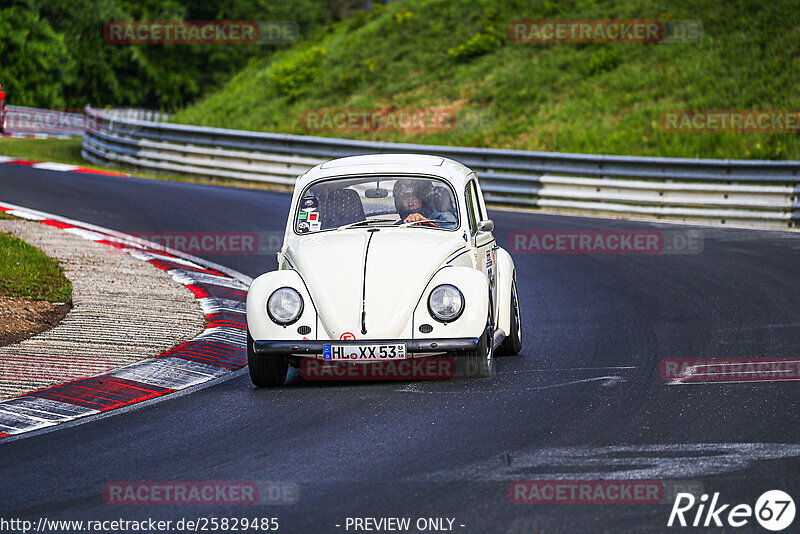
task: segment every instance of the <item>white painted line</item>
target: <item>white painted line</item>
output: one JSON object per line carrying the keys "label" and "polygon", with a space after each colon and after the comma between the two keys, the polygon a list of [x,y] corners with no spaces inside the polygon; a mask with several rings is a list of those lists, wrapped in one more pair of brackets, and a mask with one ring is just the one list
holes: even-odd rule
{"label": "white painted line", "polygon": [[567,372],[598,371],[627,370],[638,368],[635,366],[610,366],[608,367],[584,367],[562,368],[525,369],[517,370],[513,371],[513,374],[538,373]]}
{"label": "white painted line", "polygon": [[63,230],[67,232],[84,238],[93,241],[103,240],[107,240],[108,236],[97,232],[80,228],[74,227],[76,228],[67,228]]}
{"label": "white painted line", "polygon": [[217,327],[206,328],[203,333],[200,334],[200,336],[218,335],[225,336],[229,336],[237,338],[240,337],[247,337],[244,329],[237,328],[230,326],[219,326]]}
{"label": "white painted line", "polygon": [[146,360],[115,370],[109,374],[118,378],[133,380],[155,386],[178,390],[202,383],[222,375],[228,374],[229,370],[218,367],[175,357],[164,357]]}
{"label": "white painted line", "polygon": [[8,212],[7,213],[16,217],[34,221],[40,221],[46,218],[24,210],[15,209]]}
{"label": "white painted line", "polygon": [[38,429],[57,424],[57,422],[52,421],[30,416],[26,414],[21,414],[3,410],[0,410],[0,427],[5,427],[14,429],[14,431],[4,431],[4,433],[11,434],[25,432]]}
{"label": "white painted line", "polygon": [[19,158],[16,158],[5,156],[0,155],[0,163],[8,163],[6,162],[12,161]]}
{"label": "white painted line", "polygon": [[223,312],[246,313],[246,300],[240,300],[242,301],[211,297],[199,298],[199,302],[205,314],[211,314]]}
{"label": "white painted line", "polygon": [[18,412],[10,412],[5,410],[0,407],[0,420],[4,419],[20,417],[21,418],[26,418],[35,421],[45,423],[51,423],[53,419],[42,418],[40,414],[34,414]]}
{"label": "white painted line", "polygon": [[237,280],[226,276],[222,276],[180,269],[172,269],[167,272],[177,281],[185,285],[194,284],[210,284],[234,289],[247,290],[248,286]]}
{"label": "white painted line", "polygon": [[67,164],[51,162],[45,162],[32,165],[33,168],[49,170],[58,171],[71,171],[75,170],[79,168],[79,166]]}
{"label": "white painted line", "polygon": [[526,390],[541,390],[572,385],[597,381],[601,381],[601,386],[608,387],[624,380],[622,377],[615,375],[610,375],[608,376],[603,376],[584,379],[568,381],[566,382],[549,385],[526,388]]}
{"label": "white painted line", "polygon": [[145,261],[157,260],[168,261],[182,265],[198,268],[204,268],[204,267],[191,261],[180,258],[160,254],[156,251],[146,252],[131,248],[122,249],[138,259]]}
{"label": "white painted line", "polygon": [[[519,392],[544,390],[567,386],[599,381],[601,387],[609,387],[625,381],[623,377],[616,375],[609,375],[589,378],[539,386],[528,387],[523,389],[518,389]],[[416,393],[433,395],[444,394],[475,394],[486,395],[486,392],[481,390],[425,390],[414,388],[406,387],[395,391],[401,392]]]}
{"label": "white painted line", "polygon": [[98,412],[98,410],[91,409],[57,401],[31,396],[23,396],[10,399],[0,402],[0,408],[10,411],[26,410],[53,415],[55,419],[61,419],[65,420],[80,416],[87,415]]}
{"label": "white painted line", "polygon": [[246,343],[246,331],[243,329],[239,329],[231,327],[217,327],[207,329],[202,333],[198,335],[195,339],[210,340],[228,344],[242,344]]}
{"label": "white painted line", "polygon": [[655,480],[686,479],[709,476],[745,470],[756,461],[800,457],[800,445],[777,443],[684,443],[680,444],[657,444],[561,447],[532,447],[509,451],[511,462],[507,464],[497,459],[484,460],[423,475],[422,479],[430,481],[511,481],[523,479],[534,480],[570,480],[576,478],[576,472],[583,480]]}
{"label": "white painted line", "polygon": [[0,432],[11,435],[15,434],[20,433],[26,429],[24,429],[16,428],[16,427],[4,425],[5,424],[0,423]]}

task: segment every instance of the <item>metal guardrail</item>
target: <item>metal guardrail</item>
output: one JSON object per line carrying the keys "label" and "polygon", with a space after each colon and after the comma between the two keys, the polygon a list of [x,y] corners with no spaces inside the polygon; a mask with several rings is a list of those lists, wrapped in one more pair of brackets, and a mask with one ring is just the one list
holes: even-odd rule
{"label": "metal guardrail", "polygon": [[[84,112],[80,110],[70,110],[48,109],[8,105],[6,112],[6,129],[5,134],[18,137],[63,137],[61,138],[83,136],[85,128]],[[165,121],[169,118],[168,114],[152,110],[132,108],[116,108],[102,111],[105,115],[120,119],[126,119],[152,121]]]}
{"label": "metal guardrail", "polygon": [[45,109],[8,105],[6,110],[4,134],[23,137],[36,136],[74,137],[83,135],[85,126],[82,111]]}
{"label": "metal guardrail", "polygon": [[102,110],[104,115],[118,119],[125,119],[160,122],[168,120],[169,116],[167,113],[155,110],[142,109],[138,108],[114,108]]}
{"label": "metal guardrail", "polygon": [[317,164],[332,158],[371,153],[425,153],[449,157],[474,169],[478,175],[487,201],[496,204],[567,211],[653,217],[670,220],[711,222],[776,227],[795,227],[800,225],[800,161],[715,160],[594,155],[376,142],[203,127],[133,119],[123,113],[87,108],[82,155],[97,164],[131,167],[145,171],[257,181],[290,186],[297,176]]}

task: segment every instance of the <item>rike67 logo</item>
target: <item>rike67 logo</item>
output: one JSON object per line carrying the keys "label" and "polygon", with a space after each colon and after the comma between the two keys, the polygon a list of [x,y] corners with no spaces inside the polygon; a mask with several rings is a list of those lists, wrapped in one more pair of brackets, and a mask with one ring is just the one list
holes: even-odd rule
{"label": "rike67 logo", "polygon": [[764,528],[771,531],[782,531],[792,524],[796,512],[794,500],[786,493],[780,490],[770,490],[761,495],[757,500],[754,507],[747,504],[723,504],[719,502],[720,493],[714,493],[712,499],[708,502],[709,495],[703,494],[698,500],[691,493],[679,493],[676,498],[666,526],[720,527],[727,526],[738,528],[746,525],[754,518]]}

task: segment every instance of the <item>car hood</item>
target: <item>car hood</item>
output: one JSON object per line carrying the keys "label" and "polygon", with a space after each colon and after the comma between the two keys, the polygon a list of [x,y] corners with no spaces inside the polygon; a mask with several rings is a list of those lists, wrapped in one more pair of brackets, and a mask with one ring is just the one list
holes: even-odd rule
{"label": "car hood", "polygon": [[[340,339],[343,334],[350,333],[357,339],[396,339],[401,337],[427,283],[439,267],[458,250],[465,249],[465,243],[457,232],[407,228],[383,228],[369,233],[366,229],[350,229],[301,238],[289,245],[285,253],[305,282],[319,314],[321,325],[332,339]],[[364,289],[364,309],[366,313],[366,334],[362,333],[361,314]]]}

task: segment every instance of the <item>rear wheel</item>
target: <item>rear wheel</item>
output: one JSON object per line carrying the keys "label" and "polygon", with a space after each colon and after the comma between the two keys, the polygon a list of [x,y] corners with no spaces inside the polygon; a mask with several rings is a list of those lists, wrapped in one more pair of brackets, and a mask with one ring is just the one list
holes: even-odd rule
{"label": "rear wheel", "polygon": [[253,384],[258,387],[275,387],[283,385],[287,378],[289,365],[287,356],[269,355],[259,354],[254,351],[253,344],[253,339],[248,328],[247,333],[247,347],[249,375]]}
{"label": "rear wheel", "polygon": [[498,355],[505,356],[515,355],[519,353],[522,347],[521,338],[521,325],[518,296],[515,280],[512,280],[511,296],[510,303],[510,330],[501,344],[497,349]]}

